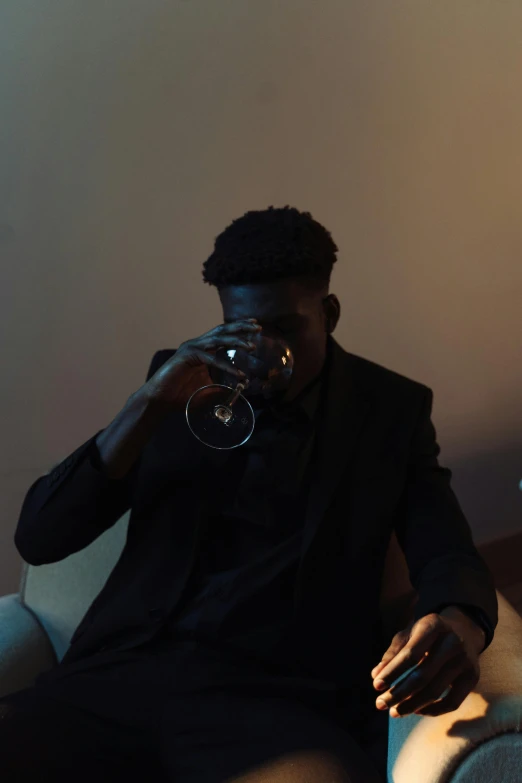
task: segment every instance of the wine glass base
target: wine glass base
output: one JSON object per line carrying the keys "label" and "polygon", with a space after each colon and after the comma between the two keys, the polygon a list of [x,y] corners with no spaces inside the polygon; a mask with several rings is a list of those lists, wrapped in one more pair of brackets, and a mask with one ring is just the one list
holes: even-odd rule
{"label": "wine glass base", "polygon": [[[213,384],[199,389],[190,397],[186,407],[186,417],[189,428],[196,438],[205,445],[218,450],[227,450],[241,446],[250,438],[255,424],[255,416],[251,405],[245,398],[230,387],[219,384]],[[233,404],[229,403],[234,398]]]}

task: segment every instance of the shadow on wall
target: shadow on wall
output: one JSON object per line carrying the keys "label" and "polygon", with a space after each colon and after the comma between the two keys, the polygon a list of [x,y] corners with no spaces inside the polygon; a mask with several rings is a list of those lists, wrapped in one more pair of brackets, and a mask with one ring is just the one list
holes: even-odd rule
{"label": "shadow on wall", "polygon": [[[470,454],[464,457],[452,461],[449,465],[453,473],[452,485],[459,499],[473,531],[475,543],[480,544],[522,532],[522,492],[520,488],[522,477],[522,443],[505,446],[494,451]],[[441,461],[445,464],[443,455]]]}

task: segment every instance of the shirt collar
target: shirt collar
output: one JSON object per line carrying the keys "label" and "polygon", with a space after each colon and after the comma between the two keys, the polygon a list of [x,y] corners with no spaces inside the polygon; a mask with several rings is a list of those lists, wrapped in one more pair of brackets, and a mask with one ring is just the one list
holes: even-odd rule
{"label": "shirt collar", "polygon": [[313,424],[320,400],[324,373],[320,372],[318,376],[309,383],[291,402],[284,405],[274,406],[272,411],[276,417],[285,418],[293,418],[297,415],[304,414],[309,422]]}

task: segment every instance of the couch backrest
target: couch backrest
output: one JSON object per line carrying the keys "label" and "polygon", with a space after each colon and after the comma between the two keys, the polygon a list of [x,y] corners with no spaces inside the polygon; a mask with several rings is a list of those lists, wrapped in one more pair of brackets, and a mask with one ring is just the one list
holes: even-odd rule
{"label": "couch backrest", "polygon": [[59,660],[63,657],[69,645],[70,638],[88,608],[105,584],[122,551],[125,542],[130,511],[128,511],[110,528],[84,549],[58,562],[39,566],[24,565],[20,590],[22,602],[34,612],[47,632]]}
{"label": "couch backrest", "polygon": [[[122,551],[125,542],[130,511],[125,513],[115,524],[84,549],[56,563],[39,566],[24,565],[20,592],[22,601],[34,612],[47,632],[59,661],[63,657],[69,645],[70,638],[88,608],[105,584]],[[404,556],[393,533],[386,558],[381,595],[381,612],[385,629],[393,629],[411,600],[412,590]]]}

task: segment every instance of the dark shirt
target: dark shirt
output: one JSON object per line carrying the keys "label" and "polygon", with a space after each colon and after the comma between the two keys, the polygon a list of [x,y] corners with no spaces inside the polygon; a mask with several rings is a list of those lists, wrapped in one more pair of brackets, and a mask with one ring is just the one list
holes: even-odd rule
{"label": "dark shirt", "polygon": [[206,520],[194,569],[181,601],[160,634],[163,638],[192,639],[240,650],[272,664],[283,666],[282,639],[291,619],[295,580],[300,558],[308,484],[306,480],[315,439],[317,413],[321,390],[320,377],[290,405],[256,412],[256,424],[251,438],[233,454],[228,471],[237,489],[228,495],[216,515]]}

